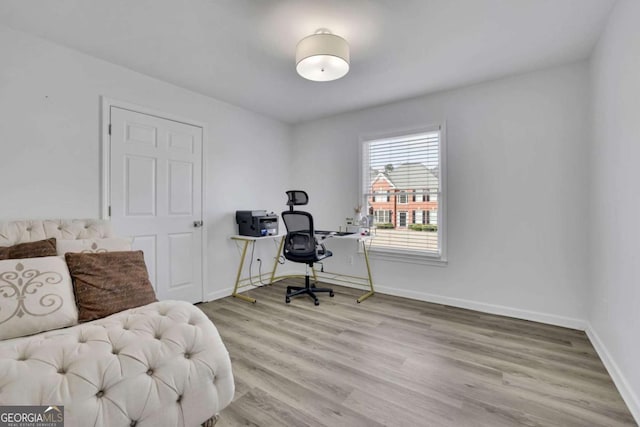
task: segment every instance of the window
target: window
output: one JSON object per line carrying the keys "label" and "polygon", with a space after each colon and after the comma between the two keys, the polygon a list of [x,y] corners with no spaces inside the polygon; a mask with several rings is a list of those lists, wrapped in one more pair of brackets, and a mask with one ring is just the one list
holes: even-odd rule
{"label": "window", "polygon": [[[366,208],[374,213],[374,233],[377,237],[371,241],[371,251],[390,258],[403,259],[426,259],[445,260],[444,220],[443,216],[445,195],[443,177],[444,165],[443,132],[439,126],[422,132],[363,141],[362,158],[363,184],[363,198],[368,204]],[[373,189],[374,183],[382,177],[388,182],[392,197],[383,198],[378,189]],[[374,203],[382,201],[386,202],[383,210]],[[386,226],[375,227],[378,223]]]}
{"label": "window", "polygon": [[387,202],[389,201],[389,197],[387,192],[378,190],[379,191],[375,191],[374,198],[374,202]]}
{"label": "window", "polygon": [[374,213],[374,225],[377,224],[387,224],[391,223],[391,212],[388,210],[375,210]]}

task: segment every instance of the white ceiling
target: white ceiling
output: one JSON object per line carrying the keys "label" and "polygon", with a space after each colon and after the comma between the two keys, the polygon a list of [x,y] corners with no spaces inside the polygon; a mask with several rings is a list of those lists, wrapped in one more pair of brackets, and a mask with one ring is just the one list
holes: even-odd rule
{"label": "white ceiling", "polygon": [[[445,89],[587,58],[597,40],[614,0],[90,0],[0,0],[0,24],[24,31],[145,74],[290,123],[298,122],[398,100]],[[347,39],[351,47],[351,70],[345,78],[334,82],[320,83],[307,81],[296,75],[294,62],[296,42],[319,28],[327,28]]]}

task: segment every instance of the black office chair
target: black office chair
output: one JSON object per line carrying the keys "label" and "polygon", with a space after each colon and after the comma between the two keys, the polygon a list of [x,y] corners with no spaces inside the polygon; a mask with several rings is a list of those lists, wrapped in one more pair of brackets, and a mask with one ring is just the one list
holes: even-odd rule
{"label": "black office chair", "polygon": [[306,294],[312,297],[316,306],[320,304],[315,292],[329,292],[330,297],[334,296],[333,290],[329,288],[318,288],[310,285],[309,267],[313,268],[314,263],[326,258],[332,256],[332,252],[327,250],[323,245],[319,245],[315,238],[314,231],[313,218],[311,214],[307,212],[294,210],[294,206],[305,205],[308,203],[308,196],[306,192],[298,190],[291,190],[286,192],[288,200],[289,211],[284,211],[281,215],[287,230],[287,234],[285,238],[283,253],[284,257],[292,262],[303,263],[307,265],[304,287],[292,286],[287,286],[286,303],[290,303],[290,298],[299,295]]}

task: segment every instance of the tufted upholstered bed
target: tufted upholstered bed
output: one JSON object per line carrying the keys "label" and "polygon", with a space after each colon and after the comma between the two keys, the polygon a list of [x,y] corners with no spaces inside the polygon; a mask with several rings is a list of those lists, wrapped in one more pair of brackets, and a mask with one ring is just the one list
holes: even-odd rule
{"label": "tufted upholstered bed", "polygon": [[[229,356],[214,325],[197,307],[181,301],[161,301],[120,312],[104,318],[65,328],[0,341],[0,405],[64,405],[65,425],[109,427],[122,426],[183,426],[214,425],[217,413],[231,402],[234,392],[234,385]],[[106,238],[111,236],[109,222],[95,220],[44,220],[0,223],[0,247],[54,237],[58,239]]]}

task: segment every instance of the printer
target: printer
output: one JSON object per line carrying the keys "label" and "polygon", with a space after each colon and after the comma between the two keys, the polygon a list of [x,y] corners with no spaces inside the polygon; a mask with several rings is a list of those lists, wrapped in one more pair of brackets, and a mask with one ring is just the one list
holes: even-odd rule
{"label": "printer", "polygon": [[239,235],[257,237],[278,235],[278,216],[273,213],[267,214],[266,210],[244,210],[240,211],[236,211],[236,222],[238,225],[239,231]]}

